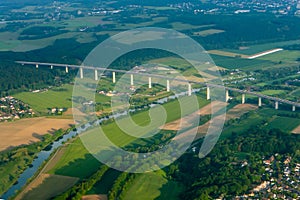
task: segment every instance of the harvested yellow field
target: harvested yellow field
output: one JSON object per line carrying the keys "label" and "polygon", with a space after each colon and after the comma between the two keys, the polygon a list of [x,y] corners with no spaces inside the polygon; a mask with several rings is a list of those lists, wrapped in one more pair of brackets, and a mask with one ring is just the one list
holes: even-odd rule
{"label": "harvested yellow field", "polygon": [[108,200],[107,195],[86,195],[82,197],[82,200],[107,200],[107,198]]}
{"label": "harvested yellow field", "polygon": [[31,144],[29,143],[40,141],[41,137],[46,134],[55,132],[56,130],[69,128],[74,123],[73,119],[60,119],[40,117],[38,118],[30,118],[12,122],[0,123],[0,151],[4,150],[8,148],[18,146],[24,144]]}
{"label": "harvested yellow field", "polygon": [[234,57],[248,58],[248,55],[240,54],[226,51],[216,50],[211,50],[207,52],[210,54],[219,55],[221,56]]}
{"label": "harvested yellow field", "polygon": [[295,134],[300,134],[300,125],[291,132]]}

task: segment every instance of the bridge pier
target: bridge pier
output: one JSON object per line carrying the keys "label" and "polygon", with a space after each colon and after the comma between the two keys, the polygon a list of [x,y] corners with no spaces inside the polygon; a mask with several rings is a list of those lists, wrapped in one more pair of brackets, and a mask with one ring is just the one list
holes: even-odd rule
{"label": "bridge pier", "polygon": [[114,72],[112,72],[112,75],[113,83],[117,82],[116,81],[116,73]]}
{"label": "bridge pier", "polygon": [[229,90],[226,90],[225,92],[226,98],[225,96],[225,101],[228,102],[229,100]]}
{"label": "bridge pier", "polygon": [[80,72],[80,78],[83,79],[83,68],[81,66],[79,70]]}
{"label": "bridge pier", "polygon": [[167,92],[170,92],[170,82],[171,81],[167,80]]}
{"label": "bridge pier", "polygon": [[66,73],[70,72],[69,71],[68,67],[67,65],[65,69]]}
{"label": "bridge pier", "polygon": [[210,100],[211,96],[210,98],[210,89],[211,88],[207,87],[207,100]]}
{"label": "bridge pier", "polygon": [[37,65],[36,63],[36,69],[40,68],[39,67],[38,63]]}
{"label": "bridge pier", "polygon": [[258,106],[261,107],[262,105],[262,98],[260,96],[258,99]]}
{"label": "bridge pier", "polygon": [[134,86],[134,78],[132,73],[130,76],[131,87],[132,86]]}
{"label": "bridge pier", "polygon": [[245,94],[242,94],[242,104],[245,104]]}
{"label": "bridge pier", "polygon": [[98,73],[97,69],[94,70],[95,78],[94,76],[96,82],[98,79]]}
{"label": "bridge pier", "polygon": [[275,109],[278,110],[278,101],[276,101],[275,104]]}
{"label": "bridge pier", "polygon": [[292,109],[292,111],[295,112],[296,110],[296,108],[293,104]]}
{"label": "bridge pier", "polygon": [[152,78],[150,76],[148,79],[148,88],[151,89],[152,87]]}
{"label": "bridge pier", "polygon": [[192,89],[191,84],[188,84],[188,96],[191,96],[192,94]]}

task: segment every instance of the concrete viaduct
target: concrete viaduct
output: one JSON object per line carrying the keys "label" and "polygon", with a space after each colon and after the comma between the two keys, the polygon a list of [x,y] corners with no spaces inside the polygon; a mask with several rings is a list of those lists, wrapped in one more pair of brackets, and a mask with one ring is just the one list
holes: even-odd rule
{"label": "concrete viaduct", "polygon": [[[229,99],[229,91],[236,92],[242,94],[242,104],[244,104],[246,99],[246,94],[258,97],[258,106],[261,107],[262,105],[262,99],[267,99],[275,102],[275,109],[278,109],[279,103],[282,103],[287,105],[291,105],[292,111],[296,111],[296,107],[300,107],[300,103],[294,102],[287,100],[269,96],[254,92],[242,90],[221,85],[207,83],[194,81],[184,80],[185,79],[172,78],[172,80],[182,82],[186,82],[188,85],[188,93],[189,97],[192,93],[191,83],[203,85],[207,88],[207,100],[211,99],[210,88],[218,88],[225,89],[225,93],[226,103]],[[152,89],[152,77],[157,78],[166,79],[166,77],[162,75],[158,75],[146,73],[129,71],[124,70],[110,69],[96,67],[88,66],[82,66],[65,64],[49,63],[36,62],[20,61],[16,61],[16,63],[24,65],[35,65],[37,69],[40,66],[47,66],[53,69],[53,67],[61,67],[65,68],[66,73],[68,73],[70,68],[78,68],[79,70],[81,80],[84,77],[83,70],[84,69],[94,70],[94,78],[97,82],[98,78],[98,70],[107,71],[112,72],[112,80],[114,84],[116,81],[116,73],[125,73],[130,74],[131,79],[130,82],[133,87],[134,83],[134,75],[144,76],[148,77],[148,87]],[[170,91],[170,80],[166,80],[167,82],[167,91]]]}

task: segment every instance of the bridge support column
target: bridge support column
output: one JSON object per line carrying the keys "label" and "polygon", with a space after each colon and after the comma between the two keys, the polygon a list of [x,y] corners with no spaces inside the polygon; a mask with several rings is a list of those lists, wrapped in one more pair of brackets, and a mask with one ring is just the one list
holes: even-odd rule
{"label": "bridge support column", "polygon": [[66,73],[70,72],[69,71],[68,67],[67,65],[65,69]]}
{"label": "bridge support column", "polygon": [[134,78],[132,73],[130,76],[131,87],[132,86],[134,85]]}
{"label": "bridge support column", "polygon": [[192,94],[192,89],[191,84],[188,84],[188,96],[191,96]]}
{"label": "bridge support column", "polygon": [[151,89],[152,87],[152,78],[150,76],[148,79],[148,85],[149,83],[148,88]]}
{"label": "bridge support column", "polygon": [[292,111],[295,112],[296,110],[296,108],[293,104]]}
{"label": "bridge support column", "polygon": [[83,68],[82,67],[79,69],[80,73],[80,78],[83,79]]}
{"label": "bridge support column", "polygon": [[116,81],[116,73],[114,72],[112,72],[112,75],[113,83],[117,82]]}
{"label": "bridge support column", "polygon": [[229,91],[227,90],[224,92],[226,93],[225,96],[226,94],[225,101],[228,102],[229,98]]}
{"label": "bridge support column", "polygon": [[167,92],[170,92],[170,82],[171,81],[167,80]]}
{"label": "bridge support column", "polygon": [[94,76],[96,82],[98,79],[98,72],[96,68],[94,71],[95,78]]}
{"label": "bridge support column", "polygon": [[245,94],[242,94],[242,104],[245,104]]}
{"label": "bridge support column", "polygon": [[276,101],[275,104],[275,109],[278,110],[278,101]]}
{"label": "bridge support column", "polygon": [[211,88],[207,87],[207,100],[210,100],[211,96],[210,98],[210,89]]}
{"label": "bridge support column", "polygon": [[53,65],[52,66],[51,64],[50,69],[53,69]]}
{"label": "bridge support column", "polygon": [[37,65],[36,63],[36,69],[40,68],[39,67],[38,63]]}
{"label": "bridge support column", "polygon": [[258,106],[261,107],[262,105],[262,98],[260,96],[258,99]]}

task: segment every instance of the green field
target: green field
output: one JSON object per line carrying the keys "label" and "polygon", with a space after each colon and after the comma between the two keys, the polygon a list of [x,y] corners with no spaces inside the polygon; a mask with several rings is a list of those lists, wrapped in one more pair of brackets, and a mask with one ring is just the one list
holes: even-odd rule
{"label": "green field", "polygon": [[253,59],[247,59],[230,57],[217,55],[211,55],[212,58],[217,66],[220,66],[229,69],[239,69],[250,70],[252,71],[258,69],[262,69],[269,66],[273,66],[274,64],[273,62],[265,60]]}
{"label": "green field", "polygon": [[122,172],[113,169],[109,169],[103,176],[100,181],[97,182],[89,192],[88,190],[88,194],[107,194],[111,188],[113,186],[114,182]]}
{"label": "green field", "polygon": [[178,194],[183,191],[183,186],[178,184],[177,182],[169,181],[165,178],[165,175],[163,171],[157,171],[159,172],[154,172],[142,174],[137,177],[129,187],[127,191],[124,192],[124,200],[139,200],[144,199],[142,200],[162,199],[160,200],[167,199],[179,199]]}
{"label": "green field", "polygon": [[54,90],[49,90],[45,92],[36,93],[26,92],[20,93],[15,95],[15,98],[22,100],[24,102],[29,103],[29,104],[34,110],[38,112],[43,113],[47,112],[47,108],[51,108],[55,107],[62,108],[71,108],[72,106],[72,100],[71,102],[73,86],[71,85],[65,85],[63,86]]}
{"label": "green field", "polygon": [[280,48],[287,46],[296,44],[300,44],[300,40],[289,40],[291,41],[287,41],[277,42],[269,43],[254,45],[250,46],[246,49],[245,50],[229,49],[222,49],[222,50],[236,53],[250,55],[256,54],[261,52],[266,51],[271,49]]}
{"label": "green field", "polygon": [[185,60],[181,58],[173,57],[164,57],[166,58],[154,59],[150,61],[149,62],[149,63],[160,64],[170,66],[176,66],[176,68],[184,70],[185,69],[190,66],[192,65]]}
{"label": "green field", "polygon": [[199,32],[194,32],[193,35],[198,36],[200,36],[205,37],[210,35],[217,34],[225,32],[224,30],[214,29],[207,29],[209,30],[197,31]]}
{"label": "green field", "polygon": [[287,117],[281,117],[277,116],[266,126],[271,129],[274,128],[279,129],[283,131],[287,131],[289,132],[293,130],[300,125],[300,119],[293,118]]}
{"label": "green field", "polygon": [[[23,92],[15,95],[14,94],[15,98],[22,100],[24,102],[29,104],[34,111],[41,113],[46,113],[48,108],[71,108],[72,106],[72,101],[73,85],[64,85],[58,88],[54,88],[44,92],[37,93],[27,92]],[[96,102],[109,102],[111,98],[103,95],[98,95],[97,93],[96,98]]]}
{"label": "green field", "polygon": [[259,93],[270,96],[277,96],[283,94],[287,93],[286,92],[285,90],[266,90]]}
{"label": "green field", "polygon": [[40,199],[50,199],[65,191],[74,185],[78,180],[77,178],[67,177],[54,175],[50,175],[52,176],[46,178],[42,183],[25,194],[25,195],[21,198],[25,200]]}
{"label": "green field", "polygon": [[293,90],[292,95],[297,97],[300,98],[300,89],[298,89],[294,91]]}
{"label": "green field", "polygon": [[163,6],[158,6],[160,7],[154,6],[144,6],[144,8],[156,10],[175,10],[178,8]]}
{"label": "green field", "polygon": [[[78,138],[76,141],[68,145],[65,153],[52,170],[50,170],[50,173],[68,176],[72,176],[76,177],[83,178],[91,174],[96,170],[99,165],[98,161],[86,150],[81,142]],[[128,135],[121,130],[116,123],[108,123],[110,124],[100,126],[112,143],[120,147],[123,147],[135,141],[136,138]],[[179,105],[178,101],[172,101],[163,105],[167,113],[167,117],[166,122],[170,122],[178,119],[181,117],[181,113],[179,109]],[[132,115],[132,120],[136,123],[141,126],[147,125],[150,121],[148,111],[145,111]],[[200,108],[208,104],[210,102],[198,97],[199,107]],[[98,131],[97,127],[96,129],[92,129],[86,132],[86,135],[92,135]],[[183,97],[184,101],[189,102],[190,97]],[[188,113],[192,113],[194,110],[187,110]],[[81,170],[85,168],[87,170]]]}
{"label": "green field", "polygon": [[285,50],[281,51],[267,55],[257,58],[263,60],[268,60],[274,62],[282,62],[295,63],[300,57],[300,51],[293,50],[295,51],[288,50]]}
{"label": "green field", "polygon": [[69,144],[68,145],[63,155],[56,164],[54,168],[47,173],[67,176],[76,177],[83,179],[88,177],[99,168],[100,163],[87,151],[79,138],[73,142]]}

